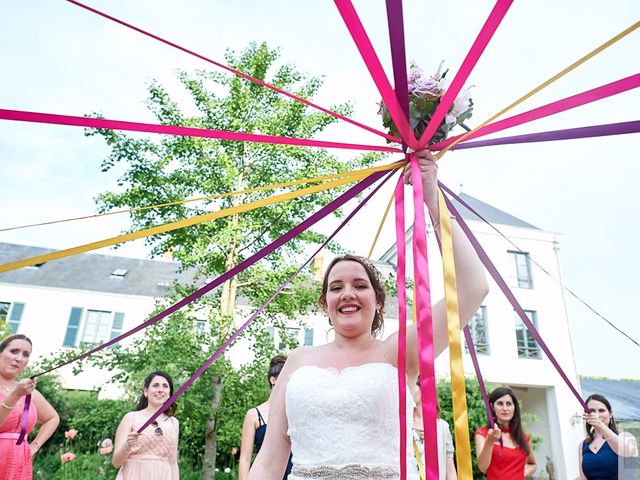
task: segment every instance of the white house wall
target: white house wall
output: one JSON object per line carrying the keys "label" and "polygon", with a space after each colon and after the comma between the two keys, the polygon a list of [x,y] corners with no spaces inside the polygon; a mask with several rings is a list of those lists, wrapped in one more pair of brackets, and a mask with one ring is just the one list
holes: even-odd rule
{"label": "white house wall", "polygon": [[[149,314],[154,308],[154,299],[149,297],[95,292],[23,285],[6,284],[0,284],[0,297],[1,301],[20,302],[25,304],[18,332],[27,335],[33,342],[32,360],[64,350],[63,343],[72,306],[87,309],[124,313],[123,331],[130,329],[147,319]],[[60,370],[64,388],[86,390],[94,390],[102,386],[109,377],[107,372],[92,368],[87,369],[77,376],[72,375],[71,367],[66,367]]]}

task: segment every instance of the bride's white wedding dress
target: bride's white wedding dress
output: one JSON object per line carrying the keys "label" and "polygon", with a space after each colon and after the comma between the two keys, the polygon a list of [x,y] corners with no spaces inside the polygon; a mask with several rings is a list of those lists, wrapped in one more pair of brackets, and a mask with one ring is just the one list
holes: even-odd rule
{"label": "bride's white wedding dress", "polygon": [[[388,363],[370,363],[359,366],[346,368],[341,371],[313,366],[303,366],[294,371],[288,379],[285,397],[294,468],[288,480],[321,479],[399,479],[399,438],[397,369]],[[407,479],[418,479],[411,442],[411,421],[414,403],[407,387]]]}

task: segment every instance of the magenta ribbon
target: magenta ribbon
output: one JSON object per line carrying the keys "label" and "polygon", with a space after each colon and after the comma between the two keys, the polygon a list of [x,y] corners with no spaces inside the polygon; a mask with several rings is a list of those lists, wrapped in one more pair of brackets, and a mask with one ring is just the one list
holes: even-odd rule
{"label": "magenta ribbon", "polygon": [[401,152],[398,148],[383,146],[369,146],[365,145],[297,138],[246,133],[188,127],[103,119],[99,118],[73,116],[3,109],[0,109],[0,119],[72,126],[152,133],[228,140],[315,147],[349,149],[390,152]]}
{"label": "magenta ribbon", "polygon": [[[497,132],[509,128],[587,104],[611,96],[636,88],[640,85],[640,74],[636,74],[621,79],[548,104],[488,125],[482,127],[466,138],[471,139]],[[429,148],[432,150],[439,150],[445,148],[463,135],[458,135],[433,145]]]}
{"label": "magenta ribbon", "polygon": [[421,384],[423,418],[425,449],[425,471],[427,480],[437,480],[439,476],[437,446],[437,433],[436,422],[437,414],[436,405],[433,399],[437,398],[434,361],[435,357],[433,338],[433,327],[426,236],[426,229],[422,177],[416,153],[411,155],[410,165],[413,182],[414,219],[413,236],[413,254],[416,300],[417,324],[419,352],[420,386]]}
{"label": "magenta ribbon", "polygon": [[444,95],[441,99],[424,133],[419,141],[419,149],[424,148],[437,130],[448,111],[467,79],[507,12],[514,0],[498,0],[482,28],[453,80]]}
{"label": "magenta ribbon", "polygon": [[390,135],[358,122],[338,113],[322,107],[270,84],[237,70],[213,60],[158,36],[141,29],[112,16],[74,0],[67,0],[68,2],[101,16],[105,18],[163,43],[211,64],[228,71],[253,83],[263,86],[303,104],[311,107],[337,118],[357,126],[375,134],[383,137],[390,141],[399,142],[400,140]]}
{"label": "magenta ribbon", "polygon": [[412,129],[410,127],[407,116],[405,116],[400,105],[388,80],[378,57],[362,24],[350,0],[334,0],[337,7],[382,97],[384,103],[401,135],[402,139],[410,147],[416,151],[418,144]]}
{"label": "magenta ribbon", "polygon": [[[444,199],[451,213],[456,216],[457,221],[472,245],[485,267],[508,300],[522,321],[559,374],[586,412],[589,412],[588,407],[561,367],[533,324],[529,319],[521,306],[500,274],[493,264],[484,250],[469,228],[466,223],[449,198],[445,194]],[[439,182],[440,187],[464,206],[468,207],[465,202],[447,187]]]}
{"label": "magenta ribbon", "polygon": [[455,146],[450,150],[459,150],[463,149],[499,145],[553,141],[626,134],[640,132],[640,121],[631,121],[627,122],[623,122],[582,127],[534,133],[477,141],[468,142],[464,141]]}
{"label": "magenta ribbon", "polygon": [[397,249],[397,277],[398,315],[399,328],[398,333],[398,341],[397,364],[399,395],[400,459],[400,480],[406,479],[406,464],[407,426],[406,393],[407,380],[406,373],[406,331],[407,309],[406,286],[406,238],[404,204],[404,189],[403,176],[401,175],[395,190],[396,241]]}
{"label": "magenta ribbon", "polygon": [[141,432],[146,428],[160,415],[174,403],[215,361],[237,338],[268,306],[277,296],[281,291],[287,287],[292,281],[313,259],[343,228],[370,199],[391,177],[396,172],[392,171],[387,176],[380,184],[375,187],[371,193],[361,202],[355,207],[353,211],[349,214],[332,234],[328,236],[321,246],[305,261],[291,277],[278,287],[268,300],[253,313],[218,349],[175,393],[137,430]]}
{"label": "magenta ribbon", "polygon": [[[394,193],[395,199],[397,250],[397,278],[399,318],[397,365],[399,412],[398,418],[399,424],[400,480],[406,480],[407,470],[407,416],[406,401],[407,395],[406,356],[406,250],[404,204],[404,186],[403,175],[401,175]],[[386,0],[387,17],[394,77],[395,97],[405,118],[409,119],[408,89],[402,5],[401,0]],[[403,138],[403,149],[406,153],[407,146],[406,142]]]}

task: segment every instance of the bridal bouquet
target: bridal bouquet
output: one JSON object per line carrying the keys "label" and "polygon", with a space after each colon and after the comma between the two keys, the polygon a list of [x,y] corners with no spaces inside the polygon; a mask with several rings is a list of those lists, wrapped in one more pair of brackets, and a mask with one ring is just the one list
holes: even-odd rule
{"label": "bridal bouquet", "polygon": [[[409,105],[409,121],[417,140],[421,137],[446,91],[447,86],[445,81],[445,77],[448,70],[441,74],[442,63],[435,74],[431,76],[425,76],[423,72],[413,61],[410,66],[408,81]],[[463,88],[460,92],[440,125],[429,142],[430,146],[446,139],[451,129],[457,125],[467,128],[462,122],[471,117],[473,108],[473,103],[469,93],[469,89]],[[400,134],[383,102],[381,102],[379,113],[382,117],[384,126],[392,136],[400,137]]]}

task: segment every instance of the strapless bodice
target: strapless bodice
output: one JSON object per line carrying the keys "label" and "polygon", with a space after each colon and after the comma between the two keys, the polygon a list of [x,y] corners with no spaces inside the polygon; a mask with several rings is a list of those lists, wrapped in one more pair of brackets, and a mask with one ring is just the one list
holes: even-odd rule
{"label": "strapless bodice", "polygon": [[[340,370],[310,366],[300,367],[290,375],[286,389],[285,399],[295,472],[295,465],[305,468],[360,466],[364,468],[379,468],[381,472],[399,471],[399,451],[398,388],[397,369],[388,363],[371,363]],[[407,471],[410,479],[415,472],[415,461],[411,444],[407,438]],[[407,387],[407,419],[411,419],[414,403]],[[410,437],[411,426],[408,420],[407,431]],[[399,478],[390,476],[385,478]]]}

